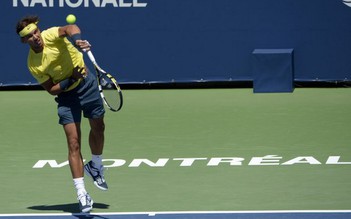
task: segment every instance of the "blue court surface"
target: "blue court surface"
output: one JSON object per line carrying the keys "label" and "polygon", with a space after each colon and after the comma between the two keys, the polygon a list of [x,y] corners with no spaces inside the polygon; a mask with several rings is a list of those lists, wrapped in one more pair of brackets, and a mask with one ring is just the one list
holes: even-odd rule
{"label": "blue court surface", "polygon": [[57,219],[257,219],[327,219],[351,219],[351,211],[347,210],[341,211],[334,210],[330,211],[325,210],[321,211],[314,211],[309,211],[217,211],[201,212],[203,211],[195,212],[139,212],[111,213],[85,214],[81,213],[77,214],[64,213],[60,214],[0,214],[1,219],[9,218],[7,219],[20,219],[18,218],[33,219],[37,218],[44,219],[48,218]]}

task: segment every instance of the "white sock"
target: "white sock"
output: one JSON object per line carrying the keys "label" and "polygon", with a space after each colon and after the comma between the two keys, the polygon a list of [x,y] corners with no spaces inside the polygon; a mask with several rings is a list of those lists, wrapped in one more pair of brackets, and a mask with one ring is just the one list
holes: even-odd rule
{"label": "white sock", "polygon": [[92,155],[92,161],[94,165],[94,167],[98,168],[99,169],[101,168],[102,164],[102,155]]}
{"label": "white sock", "polygon": [[77,178],[73,179],[74,185],[77,191],[77,195],[79,196],[79,194],[83,194],[87,193],[85,187],[84,181],[84,177],[79,177],[81,178]]}

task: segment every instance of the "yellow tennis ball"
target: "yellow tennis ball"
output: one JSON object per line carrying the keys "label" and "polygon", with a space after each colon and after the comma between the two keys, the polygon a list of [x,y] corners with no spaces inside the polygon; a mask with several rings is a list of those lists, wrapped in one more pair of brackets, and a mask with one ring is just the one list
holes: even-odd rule
{"label": "yellow tennis ball", "polygon": [[71,14],[69,14],[66,18],[66,22],[69,24],[74,24],[76,22],[76,18],[75,15]]}

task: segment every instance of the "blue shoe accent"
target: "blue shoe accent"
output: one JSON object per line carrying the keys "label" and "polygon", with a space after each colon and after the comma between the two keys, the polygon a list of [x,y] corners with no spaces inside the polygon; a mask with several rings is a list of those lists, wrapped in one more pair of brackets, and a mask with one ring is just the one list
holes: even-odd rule
{"label": "blue shoe accent", "polygon": [[108,190],[108,187],[106,182],[104,178],[103,172],[103,168],[99,169],[93,166],[93,162],[91,161],[90,161],[84,166],[84,170],[86,174],[90,176],[93,180],[95,185],[100,189],[105,191]]}

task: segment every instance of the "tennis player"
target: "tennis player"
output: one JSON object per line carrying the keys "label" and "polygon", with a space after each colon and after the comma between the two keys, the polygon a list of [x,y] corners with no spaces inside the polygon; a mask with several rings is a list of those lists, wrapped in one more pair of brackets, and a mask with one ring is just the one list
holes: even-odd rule
{"label": "tennis player", "polygon": [[[79,50],[90,50],[90,44],[85,40],[81,40],[81,31],[77,25],[70,25],[58,27],[52,27],[41,32],[37,25],[39,21],[38,16],[26,16],[17,22],[16,31],[22,42],[29,45],[29,51],[27,63],[30,72],[42,87],[52,95],[57,96],[55,99],[58,104],[58,110],[59,122],[63,127],[67,139],[68,149],[68,158],[74,184],[77,191],[77,195],[81,212],[90,212],[93,206],[93,201],[85,189],[84,178],[84,171],[93,178],[94,183],[99,189],[104,190],[108,189],[103,173],[102,156],[104,144],[104,131],[105,127],[103,118],[105,112],[102,101],[99,94],[97,82],[95,78],[87,69],[83,59],[83,55]],[[81,113],[83,112],[84,117],[88,118],[90,126],[89,141],[92,157],[91,161],[84,165],[81,150]],[[71,43],[68,38],[70,38],[74,44]]]}

